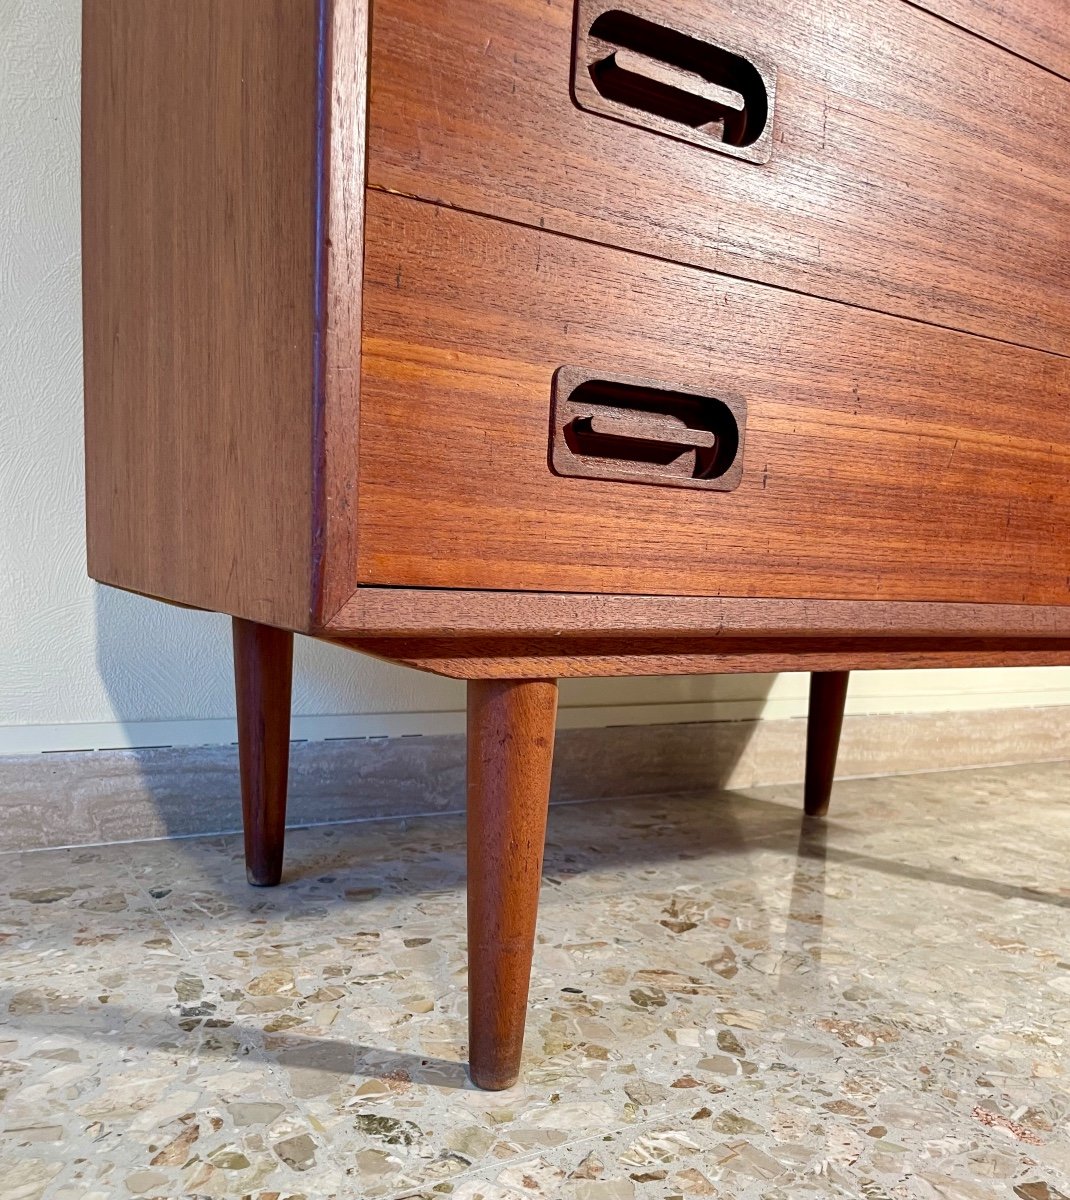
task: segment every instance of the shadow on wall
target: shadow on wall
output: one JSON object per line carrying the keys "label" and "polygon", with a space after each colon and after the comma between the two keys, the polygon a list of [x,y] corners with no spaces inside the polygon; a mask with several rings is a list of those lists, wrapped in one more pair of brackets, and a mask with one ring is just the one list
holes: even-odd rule
{"label": "shadow on wall", "polygon": [[[135,748],[111,756],[97,755],[95,830],[99,841],[237,831],[241,824],[229,619],[220,615],[186,610],[99,585],[95,589],[97,666],[117,720],[125,725]],[[605,720],[607,704],[627,720],[630,706],[666,705],[667,723],[558,729],[552,798],[557,801],[719,790],[727,784],[747,751],[755,726],[751,719],[672,723],[673,705],[713,701],[732,700],[734,712],[758,713],[772,685],[773,676],[727,676],[697,678],[564,681],[561,707],[591,711],[592,720]],[[464,739],[452,732],[413,736],[337,738],[291,742],[289,825],[296,825],[461,810],[464,805]],[[295,696],[330,712],[354,711],[353,677],[372,683],[372,702],[379,713],[402,706],[434,713],[463,711],[463,684],[391,668],[360,655],[297,638],[295,650]],[[203,720],[204,744],[175,746],[168,739],[168,725]],[[130,757],[137,762],[138,787],[130,787]],[[406,695],[393,685],[399,678],[410,688]]]}

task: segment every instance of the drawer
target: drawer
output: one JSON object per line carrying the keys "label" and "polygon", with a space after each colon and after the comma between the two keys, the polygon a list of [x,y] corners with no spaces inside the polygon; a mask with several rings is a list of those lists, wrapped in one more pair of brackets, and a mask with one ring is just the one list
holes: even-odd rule
{"label": "drawer", "polygon": [[[1070,83],[939,18],[899,0],[856,0],[831,6],[819,0],[631,0],[623,7],[654,24],[776,70],[767,162],[747,160],[682,137],[583,108],[586,65],[580,63],[580,87],[572,85],[574,10],[572,0],[453,0],[448,4],[377,0],[372,21],[367,177],[371,186],[882,311],[1062,353],[1070,351],[1070,232],[1064,184],[1070,170]],[[581,34],[597,7],[580,0]]]}
{"label": "drawer", "polygon": [[[368,192],[358,487],[359,582],[368,584],[546,591],[1062,604],[1070,603],[1070,360],[415,201]],[[563,365],[605,380],[655,380],[678,394],[740,399],[746,404],[742,479],[730,491],[558,475],[550,467],[550,413],[553,376]]]}
{"label": "drawer", "polygon": [[1070,22],[1068,18],[1066,0],[924,0],[923,7],[1027,59],[1065,77],[1070,76]]}

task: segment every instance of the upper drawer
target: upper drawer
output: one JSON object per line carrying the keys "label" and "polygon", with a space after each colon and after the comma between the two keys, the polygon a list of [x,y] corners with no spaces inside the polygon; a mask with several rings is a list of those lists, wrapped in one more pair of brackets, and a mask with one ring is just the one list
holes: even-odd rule
{"label": "upper drawer", "polygon": [[[808,297],[373,191],[368,197],[356,511],[359,583],[545,591],[1070,604],[1070,360]],[[700,469],[683,445],[703,447],[708,428],[733,452],[730,423],[720,402],[731,405],[743,428],[742,477],[721,477],[728,490],[679,485],[678,456]],[[639,411],[620,411],[638,398],[619,388],[576,389],[580,369],[591,380],[658,383]],[[555,418],[551,451],[551,382],[571,366]],[[582,463],[571,461],[555,432],[569,420]],[[662,486],[633,481],[660,465]]]}
{"label": "upper drawer", "polygon": [[921,6],[1012,51],[1065,77],[1070,77],[1070,25],[1066,0],[921,0]]}
{"label": "upper drawer", "polygon": [[[575,9],[568,0],[452,0],[449,4],[377,0],[373,14],[368,176],[371,185],[797,290],[1059,352],[1070,352],[1070,84],[944,21],[897,0],[628,0],[617,8],[776,69],[776,92],[769,162],[753,162],[576,106],[570,89]],[[585,27],[592,7],[585,1],[577,6]]]}

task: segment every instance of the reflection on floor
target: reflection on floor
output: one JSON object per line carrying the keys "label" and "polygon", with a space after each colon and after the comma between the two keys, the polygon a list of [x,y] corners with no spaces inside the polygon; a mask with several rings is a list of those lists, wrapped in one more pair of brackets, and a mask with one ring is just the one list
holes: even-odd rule
{"label": "reflection on floor", "polygon": [[1070,764],[840,783],[827,826],[802,830],[797,788],[561,806],[552,815],[522,1084],[503,1094],[483,1094],[466,1083],[463,820],[457,816],[357,824],[290,833],[286,885],[268,893],[246,887],[235,838],[146,843],[0,857],[0,1198],[106,1200],[116,1197],[405,1197],[454,1200],[803,1197],[1066,1200],[1070,1178]]}

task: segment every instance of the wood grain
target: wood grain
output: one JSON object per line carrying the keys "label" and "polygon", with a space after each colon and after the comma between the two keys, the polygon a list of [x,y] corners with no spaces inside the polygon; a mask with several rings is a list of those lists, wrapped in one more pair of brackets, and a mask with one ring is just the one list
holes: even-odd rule
{"label": "wood grain", "polygon": [[563,637],[554,639],[488,638],[387,639],[381,638],[325,639],[393,662],[449,677],[471,679],[539,679],[544,678],[831,671],[930,668],[1070,665],[1070,640],[1033,639],[1024,643],[1006,639],[880,638],[801,639],[760,637],[751,639],[673,638],[639,640],[632,638]]}
{"label": "wood grain", "polygon": [[654,596],[575,593],[510,592],[362,587],[357,589],[329,625],[318,630],[329,638],[362,633],[380,637],[399,636],[461,637],[474,634],[557,637],[564,634],[625,635],[638,639],[669,635],[807,637],[959,637],[1070,638],[1070,607],[985,604],[957,604],[686,596]]}
{"label": "wood grain", "polygon": [[356,498],[359,469],[358,435],[364,219],[365,131],[367,104],[368,0],[335,0],[329,5],[330,25],[324,69],[329,85],[329,107],[325,113],[324,156],[320,169],[323,208],[318,225],[318,243],[323,271],[318,322],[321,333],[322,370],[316,432],[314,571],[314,608],[316,620],[326,622],[343,604],[356,585]]}
{"label": "wood grain", "polygon": [[310,0],[203,0],[175,3],[87,0],[83,17],[82,172],[87,516],[90,573],[101,581],[183,603],[295,629],[308,628],[310,607],[313,350],[313,197],[317,39],[316,5]]}
{"label": "wood grain", "polygon": [[911,0],[922,7],[936,14],[1066,78],[1070,78],[1070,20],[1066,0]]}
{"label": "wood grain", "polygon": [[480,1087],[496,1091],[511,1086],[519,1075],[545,838],[558,692],[555,680],[521,681],[473,681],[468,688],[468,871],[469,1049],[471,1078]]}
{"label": "wood grain", "polygon": [[[368,195],[359,523],[362,583],[412,587],[1020,604],[1070,603],[1070,360],[767,288],[373,191]],[[744,474],[737,491],[718,493],[555,476],[547,465],[551,376],[560,364],[585,365],[592,373],[662,379],[668,387],[716,397],[719,387],[745,397],[748,407]]]}
{"label": "wood grain", "polygon": [[373,15],[368,179],[374,186],[798,290],[1057,352],[1070,352],[1070,228],[1065,215],[1065,181],[1070,169],[1070,94],[1066,82],[910,5],[872,0],[833,5],[812,0],[644,0],[642,16],[761,53],[778,67],[773,156],[761,167],[575,108],[569,89],[574,0],[459,0],[436,6],[417,0],[381,0]]}

